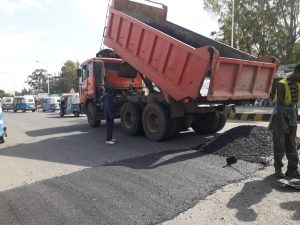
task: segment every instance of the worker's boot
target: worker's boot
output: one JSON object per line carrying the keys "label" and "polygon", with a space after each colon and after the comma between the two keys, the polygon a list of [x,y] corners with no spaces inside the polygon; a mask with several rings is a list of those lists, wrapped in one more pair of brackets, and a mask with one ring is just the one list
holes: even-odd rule
{"label": "worker's boot", "polygon": [[275,168],[275,172],[274,175],[275,177],[280,179],[283,178],[284,178],[284,174],[282,172],[281,168]]}
{"label": "worker's boot", "polygon": [[294,179],[292,178],[296,179],[300,179],[300,173],[296,170],[294,170],[290,171],[292,170],[287,170],[287,171],[285,175],[285,176],[291,179]]}

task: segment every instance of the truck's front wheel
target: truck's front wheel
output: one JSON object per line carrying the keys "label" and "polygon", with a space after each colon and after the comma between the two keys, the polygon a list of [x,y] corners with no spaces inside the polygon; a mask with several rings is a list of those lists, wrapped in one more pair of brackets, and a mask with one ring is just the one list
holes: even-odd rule
{"label": "truck's front wheel", "polygon": [[160,141],[168,137],[168,132],[170,131],[171,127],[171,123],[170,114],[168,108],[161,104],[153,103],[149,103],[145,108],[143,112],[142,118],[142,122],[145,134],[151,140],[156,141]]}
{"label": "truck's front wheel", "polygon": [[130,136],[135,136],[141,134],[143,130],[142,123],[142,110],[140,106],[138,104],[130,102],[127,102],[122,106],[121,111],[120,117],[121,119],[121,125],[124,132],[126,134]]}
{"label": "truck's front wheel", "polygon": [[1,136],[0,137],[0,143],[5,143],[4,135],[3,135]]}
{"label": "truck's front wheel", "polygon": [[96,111],[93,103],[89,103],[87,109],[87,115],[88,123],[90,127],[99,127],[101,122],[102,121],[96,120]]}

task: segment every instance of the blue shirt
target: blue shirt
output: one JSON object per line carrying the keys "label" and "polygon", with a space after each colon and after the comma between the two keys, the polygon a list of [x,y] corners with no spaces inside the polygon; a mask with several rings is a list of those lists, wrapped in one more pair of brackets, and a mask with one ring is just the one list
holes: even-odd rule
{"label": "blue shirt", "polygon": [[107,92],[104,92],[102,99],[104,106],[104,113],[106,117],[114,117],[114,116],[116,112],[116,105],[111,94]]}

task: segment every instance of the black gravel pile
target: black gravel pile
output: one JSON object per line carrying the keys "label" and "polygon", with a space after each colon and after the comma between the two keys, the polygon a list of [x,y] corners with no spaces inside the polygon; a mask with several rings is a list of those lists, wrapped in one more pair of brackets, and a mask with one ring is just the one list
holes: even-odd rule
{"label": "black gravel pile", "polygon": [[270,155],[272,155],[273,151],[272,133],[266,129],[268,128],[257,126],[240,126],[227,131],[222,134],[212,141],[201,147],[201,151],[211,154],[211,153],[219,155],[225,157],[229,157],[234,156],[238,159],[241,159],[245,161],[256,163],[268,164]]}

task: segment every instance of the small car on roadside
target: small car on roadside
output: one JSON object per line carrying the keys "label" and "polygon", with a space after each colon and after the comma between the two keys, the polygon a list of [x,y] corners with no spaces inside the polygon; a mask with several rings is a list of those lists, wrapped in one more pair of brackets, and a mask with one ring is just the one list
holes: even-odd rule
{"label": "small car on roadside", "polygon": [[[3,116],[2,108],[0,106],[0,143],[4,143],[5,141],[5,137],[7,136],[6,131],[6,126],[4,125]],[[1,102],[0,104],[1,106]]]}
{"label": "small car on roadside", "polygon": [[42,108],[43,112],[50,111],[55,112],[55,111],[60,109],[59,105],[60,103],[60,97],[48,97],[43,99],[43,104]]}
{"label": "small car on roadside", "polygon": [[30,111],[34,112],[36,111],[36,107],[34,97],[32,96],[17,96],[14,98],[13,105],[13,111],[16,112],[20,110],[23,112]]}
{"label": "small car on roadside", "polygon": [[67,93],[69,94],[64,94],[61,96],[60,103],[60,116],[62,117],[66,114],[70,114],[70,113],[74,114],[75,117],[79,117],[81,112],[80,111],[80,104],[79,93]]}
{"label": "small car on roadside", "polygon": [[2,106],[2,111],[8,111],[13,109],[13,102],[14,98],[12,97],[3,97],[2,100],[2,104],[1,108]]}

